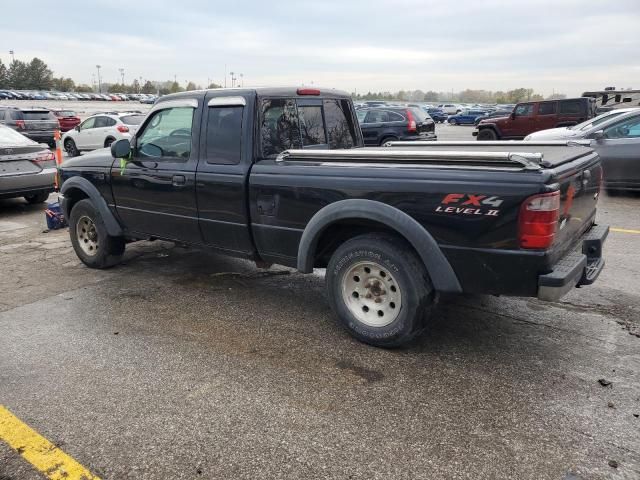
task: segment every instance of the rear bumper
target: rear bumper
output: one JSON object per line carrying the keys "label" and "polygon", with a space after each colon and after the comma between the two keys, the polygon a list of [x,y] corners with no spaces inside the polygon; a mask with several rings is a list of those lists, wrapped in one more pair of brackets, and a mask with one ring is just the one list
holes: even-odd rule
{"label": "rear bumper", "polygon": [[538,277],[538,298],[547,301],[557,301],[575,287],[592,284],[597,279],[605,264],[602,254],[602,249],[609,232],[609,226],[601,225],[593,227],[583,235],[577,248],[568,253],[555,264],[551,272]]}
{"label": "rear bumper", "polygon": [[11,175],[0,177],[2,181],[0,191],[0,197],[15,197],[36,192],[43,191],[54,192],[54,179],[56,172],[56,168],[45,168],[40,172],[31,174],[17,175]]}
{"label": "rear bumper", "polygon": [[433,132],[426,132],[416,135],[412,135],[404,136],[399,139],[402,141],[436,141],[437,139],[437,135]]}

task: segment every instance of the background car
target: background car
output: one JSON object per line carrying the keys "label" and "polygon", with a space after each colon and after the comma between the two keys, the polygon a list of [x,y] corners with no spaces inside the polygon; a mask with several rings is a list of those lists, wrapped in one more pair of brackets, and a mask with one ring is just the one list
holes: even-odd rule
{"label": "background car", "polygon": [[74,128],[80,124],[81,120],[79,116],[75,112],[71,110],[51,110],[58,119],[61,131],[64,132],[68,131]]}
{"label": "background car", "polygon": [[470,125],[474,124],[476,119],[486,116],[487,112],[483,110],[474,110],[466,109],[454,115],[448,117],[448,123],[455,125]]}
{"label": "background car", "polygon": [[437,106],[442,110],[442,111],[448,115],[454,115],[458,113],[464,108],[459,105],[455,104],[441,104]]}
{"label": "background car", "polygon": [[629,190],[640,191],[640,108],[631,108],[612,111],[572,127],[551,129],[532,133],[525,138],[526,141],[540,141],[564,139],[578,140],[583,139],[591,141],[591,147],[597,151],[601,158],[604,169],[604,184],[608,193],[614,195],[621,191]]}
{"label": "background car", "polygon": [[434,107],[432,107],[427,109],[427,112],[430,117],[437,123],[443,123],[447,120],[448,116],[442,109]]}
{"label": "background car", "polygon": [[60,126],[57,118],[50,110],[43,108],[24,108],[0,106],[0,123],[12,129],[37,142],[44,142],[51,146],[55,146],[54,133]]}
{"label": "background car", "polygon": [[0,125],[0,198],[12,198],[23,197],[30,203],[40,203],[45,201],[54,189],[54,178],[56,171],[55,158],[52,152],[44,146],[29,139],[8,127]]}
{"label": "background car", "polygon": [[522,139],[534,132],[551,128],[575,125],[596,116],[596,99],[585,97],[568,99],[525,102],[517,104],[509,116],[489,119],[482,119],[477,126],[478,130],[471,133],[480,140]]}
{"label": "background car", "polygon": [[398,140],[436,140],[435,125],[432,119],[420,109],[405,107],[397,107],[386,106],[382,107],[358,109],[356,113],[366,146],[379,146],[389,141]]}
{"label": "background car", "polygon": [[110,112],[96,114],[88,118],[79,125],[64,134],[62,138],[63,147],[70,156],[77,156],[83,151],[88,151],[108,147],[115,141],[122,139],[130,139],[144,119],[145,115],[135,112]]}

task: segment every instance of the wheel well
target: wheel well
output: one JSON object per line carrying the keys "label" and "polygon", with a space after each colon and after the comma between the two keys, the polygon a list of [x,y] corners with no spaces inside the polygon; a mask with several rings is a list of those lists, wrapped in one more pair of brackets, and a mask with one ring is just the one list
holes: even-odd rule
{"label": "wheel well", "polygon": [[115,141],[115,138],[111,136],[109,136],[105,138],[104,145],[106,147],[108,142],[111,141]]}
{"label": "wheel well", "polygon": [[397,139],[399,138],[395,135],[391,134],[386,134],[388,135],[383,135],[383,136],[380,142],[380,145],[384,145],[387,141],[390,141],[390,139]]}
{"label": "wheel well", "polygon": [[323,231],[319,238],[315,252],[313,252],[313,264],[314,268],[325,268],[333,254],[340,245],[350,239],[363,234],[384,232],[395,235],[405,240],[410,245],[406,239],[395,230],[382,223],[366,219],[348,219],[334,222]]}
{"label": "wheel well", "polygon": [[64,194],[65,199],[67,199],[68,211],[69,215],[72,210],[74,205],[78,202],[83,199],[89,198],[89,196],[82,190],[78,188],[72,188],[67,191]]}

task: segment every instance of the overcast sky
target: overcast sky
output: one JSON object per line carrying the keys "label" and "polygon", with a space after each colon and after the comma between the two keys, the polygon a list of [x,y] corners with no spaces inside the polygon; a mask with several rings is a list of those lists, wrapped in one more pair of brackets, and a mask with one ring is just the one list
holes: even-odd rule
{"label": "overcast sky", "polygon": [[72,77],[76,82],[90,83],[99,63],[104,81],[119,81],[118,68],[125,68],[125,82],[141,77],[153,80],[191,80],[204,86],[208,79],[223,84],[225,71],[243,72],[245,85],[286,85],[313,84],[353,91],[414,89],[446,91],[476,88],[495,90],[530,87],[542,93],[561,92],[571,95],[608,86],[640,88],[640,0],[593,1],[589,0],[519,1],[475,0],[420,0],[314,1],[240,0],[218,1],[68,0],[58,4],[36,0],[29,2],[3,2],[0,18],[0,60],[10,62],[9,49],[15,50],[16,59],[27,60],[36,55],[45,61],[57,76]]}

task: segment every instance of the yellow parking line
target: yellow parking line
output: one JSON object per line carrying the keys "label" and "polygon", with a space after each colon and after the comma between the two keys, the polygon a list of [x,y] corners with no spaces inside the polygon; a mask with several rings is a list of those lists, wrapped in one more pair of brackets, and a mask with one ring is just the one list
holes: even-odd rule
{"label": "yellow parking line", "polygon": [[629,229],[617,228],[612,228],[614,227],[610,228],[610,231],[616,232],[623,233],[640,234],[640,230]]}
{"label": "yellow parking line", "polygon": [[48,478],[54,480],[100,480],[96,476],[38,433],[22,422],[4,407],[0,404],[0,439],[17,451],[20,455]]}

